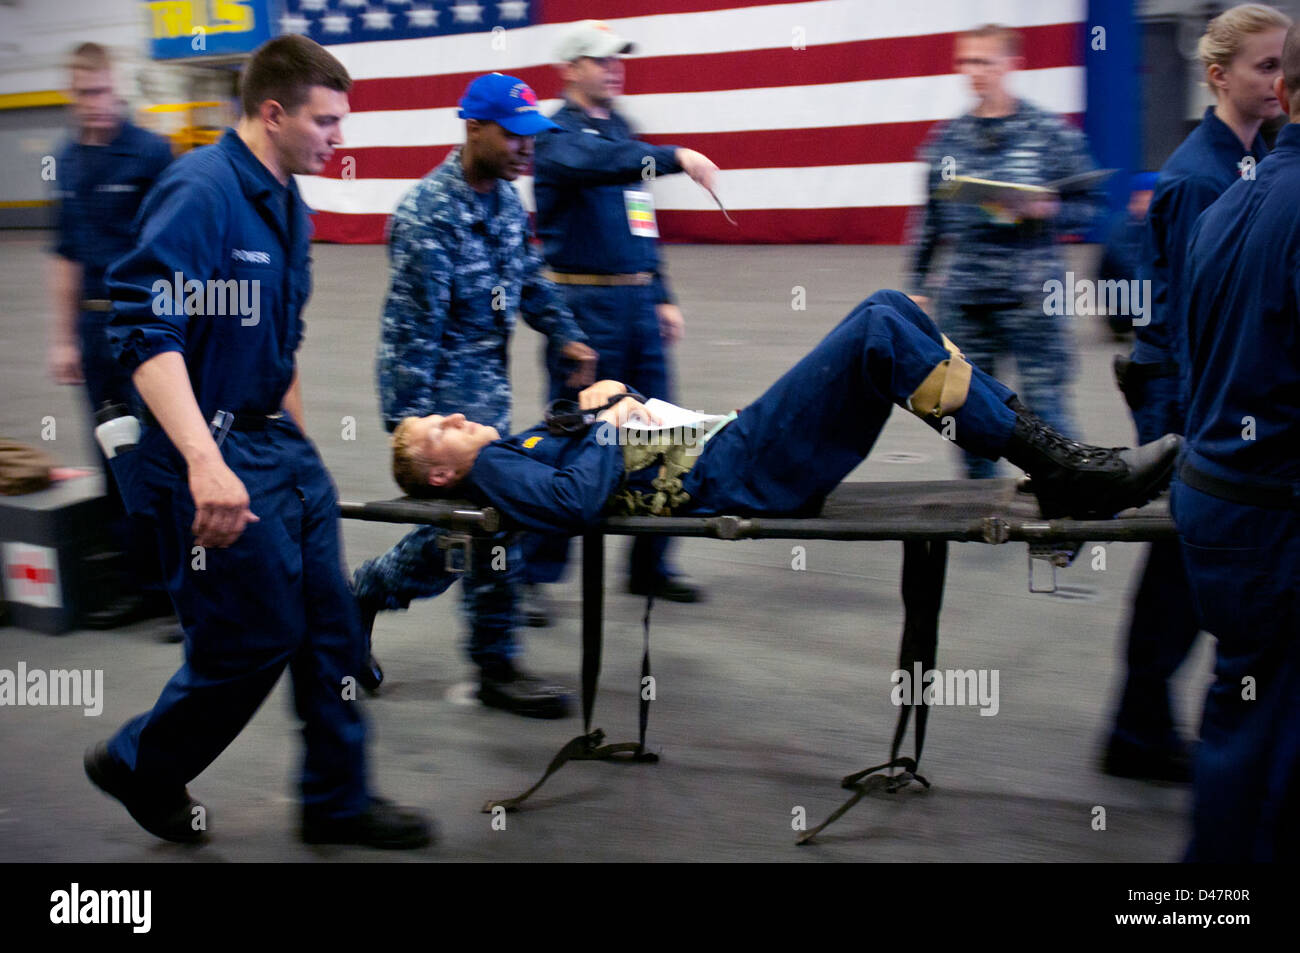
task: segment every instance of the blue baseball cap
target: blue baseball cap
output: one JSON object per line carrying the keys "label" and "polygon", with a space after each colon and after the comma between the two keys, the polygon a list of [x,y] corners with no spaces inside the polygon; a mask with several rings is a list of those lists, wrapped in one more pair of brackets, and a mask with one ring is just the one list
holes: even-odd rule
{"label": "blue baseball cap", "polygon": [[514,135],[534,135],[541,131],[560,128],[540,112],[536,95],[530,86],[518,78],[498,73],[492,73],[478,77],[471,82],[460,102],[459,118],[494,121]]}

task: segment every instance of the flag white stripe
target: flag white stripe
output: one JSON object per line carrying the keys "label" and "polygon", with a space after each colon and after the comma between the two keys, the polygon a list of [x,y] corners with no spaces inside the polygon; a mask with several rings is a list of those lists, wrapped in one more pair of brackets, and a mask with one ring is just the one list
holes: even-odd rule
{"label": "flag white stripe", "polygon": [[[755,209],[788,208],[807,209],[857,207],[912,206],[923,202],[925,165],[913,162],[810,167],[724,170],[718,176],[718,193],[729,210],[737,212]],[[390,213],[418,180],[404,179],[368,179],[342,180],[311,176],[299,176],[299,186],[308,205],[318,211],[349,213]],[[710,196],[683,175],[662,178],[653,184],[657,208],[676,210],[717,210]],[[528,210],[534,210],[531,178],[522,178],[515,183]]]}
{"label": "flag white stripe", "polygon": [[[758,49],[790,49],[799,37],[807,44],[806,55],[815,56],[817,45],[930,34],[939,23],[947,33],[994,21],[1023,28],[1086,20],[1086,0],[909,0],[905,4],[886,0],[815,0],[803,3],[779,4],[692,13],[651,15],[608,20],[612,28],[638,45],[632,57],[686,56]],[[405,77],[511,70],[553,62],[553,52],[568,24],[545,24],[514,29],[495,35],[488,32],[439,37],[332,45],[329,50],[345,65],[354,79]]]}
{"label": "flag white stripe", "polygon": [[[971,106],[968,81],[958,74],[815,85],[665,94],[631,95],[620,98],[619,107],[641,134],[715,133],[773,129],[815,128],[946,119],[962,114]],[[411,110],[377,110],[350,114],[343,122],[344,144],[340,149],[392,146],[430,146],[464,141],[464,125],[455,108]],[[1073,66],[1026,71],[1012,75],[1012,88],[1041,107],[1058,114],[1084,111],[1085,77],[1083,67]],[[559,107],[559,99],[542,102],[545,113]]]}

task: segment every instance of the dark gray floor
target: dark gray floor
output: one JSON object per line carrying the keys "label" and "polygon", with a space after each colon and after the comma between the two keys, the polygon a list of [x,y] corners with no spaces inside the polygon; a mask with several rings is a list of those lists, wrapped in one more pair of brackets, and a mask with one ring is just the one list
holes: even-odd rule
{"label": "dark gray floor", "polygon": [[[493,830],[481,802],[527,788],[579,722],[533,723],[468,703],[458,593],[380,619],[375,639],[389,679],[384,696],[367,704],[373,728],[372,769],[381,792],[435,813],[443,835],[437,848],[406,856],[306,849],[293,836],[297,740],[285,683],[227,752],[190,787],[209,806],[214,841],[197,852],[155,842],[85,781],[81,750],[151,703],[179,660],[179,647],[160,643],[157,625],[53,637],[0,629],[0,668],[103,668],[107,698],[100,718],[61,708],[0,708],[0,860],[121,861],[360,860],[942,860],[1160,861],[1178,858],[1185,838],[1186,790],[1105,778],[1094,765],[1115,689],[1120,633],[1140,546],[1109,545],[1105,572],[1083,562],[1062,574],[1059,596],[1028,595],[1023,546],[954,545],[941,627],[939,666],[999,670],[1000,711],[988,718],[972,707],[934,710],[923,766],[935,787],[861,803],[812,847],[793,847],[792,812],[802,806],[815,824],[843,800],[838,778],[885,757],[896,711],[888,699],[900,628],[899,543],[810,543],[806,571],[791,570],[791,543],[688,541],[679,547],[679,562],[710,594],[704,606],[656,605],[654,643],[658,693],[649,738],[664,760],[652,767],[581,763],[563,769],[503,831]],[[668,248],[668,263],[690,327],[678,364],[680,402],[703,409],[729,409],[751,400],[871,290],[897,285],[903,253],[894,247],[680,247]],[[302,366],[307,424],[346,500],[393,497],[373,382],[374,344],[386,275],[383,248],[318,246]],[[1,237],[0,434],[39,444],[42,416],[56,417],[58,439],[49,448],[64,463],[85,463],[90,455],[79,392],[50,384],[44,369],[44,240],[31,234]],[[641,602],[619,592],[623,540],[611,542],[606,661],[596,721],[617,741],[635,736]],[[1081,371],[1074,402],[1087,439],[1107,445],[1132,441],[1131,424],[1108,375],[1113,345],[1095,319],[1078,319]],[[872,457],[852,479],[943,479],[958,475],[953,449],[908,415],[895,414]],[[559,625],[526,635],[529,666],[576,685],[579,660],[577,583],[572,579],[555,589]],[[513,346],[517,425],[532,422],[540,409],[539,338],[522,324]],[[1176,686],[1180,721],[1194,726],[1209,666],[1204,639]],[[403,532],[399,527],[348,523],[344,534],[352,565],[381,551]],[[794,287],[806,288],[807,311],[790,308]],[[356,440],[342,440],[345,416],[356,418]],[[1092,829],[1096,806],[1106,808],[1106,830]],[[1095,252],[1080,249],[1081,270]]]}

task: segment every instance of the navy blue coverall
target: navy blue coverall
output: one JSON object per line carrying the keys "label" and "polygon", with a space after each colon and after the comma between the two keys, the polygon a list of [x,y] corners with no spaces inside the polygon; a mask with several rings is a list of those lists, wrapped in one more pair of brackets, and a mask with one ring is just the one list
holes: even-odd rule
{"label": "navy blue coverall", "polygon": [[[1248,153],[1228,126],[1216,117],[1211,106],[1200,123],[1161,168],[1151,203],[1144,245],[1142,277],[1151,280],[1149,324],[1135,326],[1133,381],[1126,398],[1130,403],[1140,444],[1155,440],[1166,433],[1184,433],[1184,414],[1177,357],[1181,335],[1172,299],[1185,280],[1187,242],[1199,215],[1268,151],[1259,136]],[[1172,716],[1168,683],[1189,652],[1200,629],[1177,543],[1152,542],[1133,603],[1127,640],[1127,675],[1113,731],[1118,740],[1155,752],[1176,750],[1180,746]]]}
{"label": "navy blue coverall", "polygon": [[[66,143],[56,158],[55,173],[57,208],[55,254],[81,266],[82,280],[79,293],[83,303],[77,326],[83,376],[92,418],[105,402],[129,405],[132,392],[130,373],[115,360],[104,332],[110,316],[104,308],[104,274],[109,265],[134,245],[136,215],[142,201],[172,159],[170,145],[164,138],[123,120],[114,139],[105,146],[84,145],[74,139]],[[127,518],[115,479],[96,441],[94,448],[102,467],[111,516],[109,535],[127,555],[126,563],[134,571],[136,583],[143,587],[158,586],[157,555],[149,526],[139,518]],[[85,302],[99,302],[98,310],[85,307]]]}
{"label": "navy blue coverall", "polygon": [[[663,272],[656,236],[632,233],[627,193],[649,191],[649,177],[680,172],[675,147],[651,145],[637,140],[626,120],[612,111],[608,120],[593,117],[568,100],[551,118],[561,129],[541,132],[535,139],[535,172],[536,228],[547,264],[557,273],[592,275],[647,275],[646,283],[617,286],[561,284],[569,308],[599,356],[596,379],[617,379],[649,398],[672,400],[671,376],[655,306],[673,301]],[[531,582],[554,582],[563,571],[565,547],[525,538],[527,580]],[[666,537],[637,537],[632,546],[631,578],[645,582],[670,573],[665,561]],[[550,346],[547,359],[551,399],[577,396],[564,385],[572,370],[559,359],[556,347]]]}
{"label": "navy blue coverall", "polygon": [[[707,443],[682,483],[691,500],[679,513],[800,514],[811,512],[869,453],[895,404],[904,406],[925,378],[949,356],[937,328],[927,315],[899,291],[881,291],[866,299],[805,357]],[[576,533],[598,519],[623,476],[622,449],[601,423],[579,436],[551,436],[544,425],[494,442],[480,451],[465,484],[466,493],[480,502],[498,507],[513,523],[542,532]],[[974,367],[967,400],[954,414],[962,447],[991,459],[1000,457],[1015,427],[1015,414],[1007,405],[1014,392]]]}
{"label": "navy blue coverall", "polygon": [[1194,780],[1194,831],[1188,859],[1201,861],[1294,860],[1300,852],[1300,205],[1300,125],[1283,127],[1271,155],[1258,165],[1255,178],[1236,182],[1201,216],[1191,236],[1180,303],[1183,316],[1181,364],[1188,384],[1186,455],[1170,499],[1195,604],[1203,626],[1218,639],[1215,678],[1207,694]]}
{"label": "navy blue coverall", "polygon": [[[293,181],[284,187],[229,129],[216,145],[196,150],[176,161],[142,206],[139,244],[111,268],[107,282],[115,305],[108,335],[127,370],[167,351],[182,353],[200,410],[208,421],[220,409],[245,416],[220,447],[225,463],[245,485],[256,521],[229,548],[198,550],[191,531],[195,513],[184,460],[159,426],[146,427],[137,450],[123,455],[127,503],[152,515],[158,525],[167,582],[185,632],[185,660],[150,711],[131,719],[110,741],[109,750],[151,788],[183,786],[216,758],[248,722],[288,665],[306,748],[300,783],[305,810],[322,818],[354,816],[368,807],[364,755],[365,723],[358,703],[347,699],[345,678],[359,673],[365,655],[359,617],[344,572],[336,490],[314,447],[288,414],[275,418],[294,376],[295,355],[303,336],[301,312],[311,292],[309,213]],[[172,298],[175,280],[197,281],[207,290],[232,279],[258,298],[258,308],[211,307],[210,289],[195,314]]]}

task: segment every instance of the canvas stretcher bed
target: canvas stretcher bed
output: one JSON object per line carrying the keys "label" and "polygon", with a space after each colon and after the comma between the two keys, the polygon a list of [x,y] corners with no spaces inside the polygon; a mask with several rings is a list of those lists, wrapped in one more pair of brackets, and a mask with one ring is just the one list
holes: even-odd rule
{"label": "canvas stretcher bed", "polygon": [[[900,540],[903,545],[901,584],[904,618],[898,668],[910,671],[917,662],[926,670],[935,668],[939,619],[945,583],[948,544],[955,541],[991,544],[1024,543],[1029,546],[1028,581],[1030,591],[1053,591],[1035,586],[1035,566],[1054,577],[1056,567],[1066,565],[1084,542],[1139,542],[1177,538],[1165,497],[1107,520],[1041,519],[1035,499],[1014,479],[972,481],[866,482],[841,484],[816,515],[797,517],[739,516],[609,517],[582,535],[582,661],[581,684],[583,732],[562,747],[537,783],[516,797],[488,801],[482,810],[515,810],[567,761],[626,759],[649,764],[658,760],[645,746],[650,702],[639,692],[639,739],[634,742],[605,744],[603,731],[591,728],[603,649],[604,581],[604,537],[611,535],[658,535],[725,540],[768,539],[859,541]],[[447,530],[450,549],[485,544],[499,532],[511,530],[499,512],[464,501],[403,499],[339,504],[343,518],[440,526]],[[822,823],[800,834],[796,843],[806,843],[873,790],[895,791],[910,784],[930,785],[918,771],[929,710],[925,704],[903,704],[892,740],[888,760],[845,777],[840,785],[854,794]],[[642,679],[650,675],[649,603],[644,621]],[[910,757],[899,754],[915,707],[914,754]]]}

